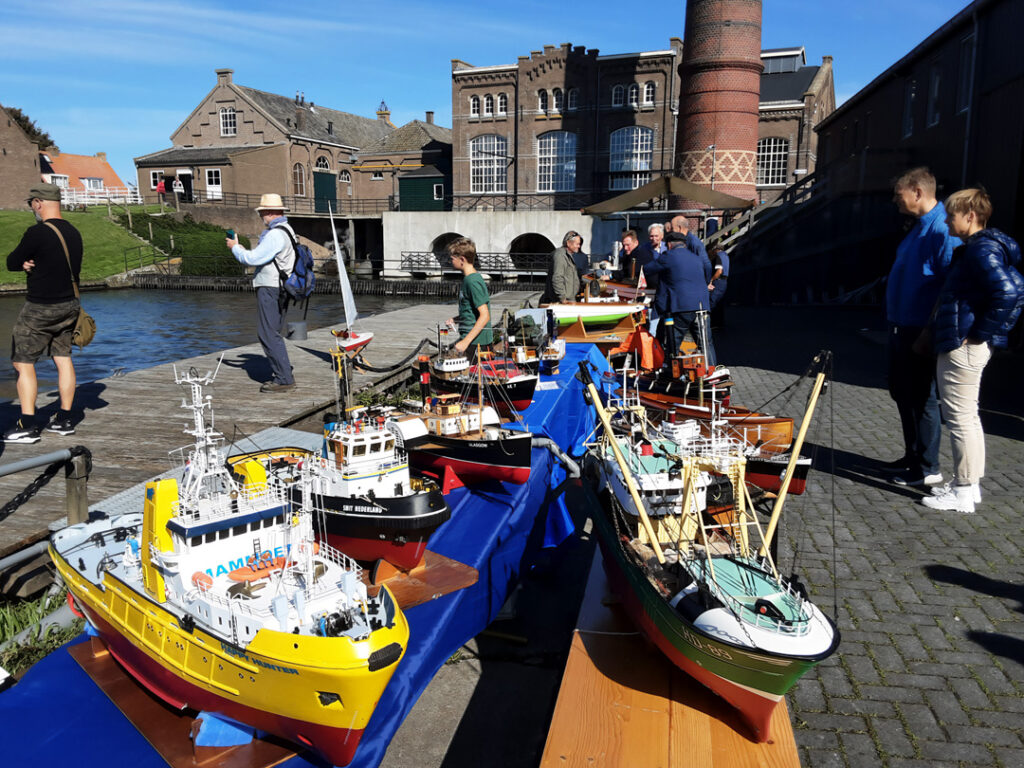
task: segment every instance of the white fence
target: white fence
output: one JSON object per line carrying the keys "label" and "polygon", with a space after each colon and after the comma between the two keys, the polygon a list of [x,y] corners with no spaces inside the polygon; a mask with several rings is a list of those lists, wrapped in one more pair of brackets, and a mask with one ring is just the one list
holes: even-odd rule
{"label": "white fence", "polygon": [[65,207],[69,206],[90,205],[103,205],[109,202],[123,204],[143,204],[143,199],[137,188],[131,187],[123,188],[109,188],[90,190],[65,188],[61,190],[62,203]]}

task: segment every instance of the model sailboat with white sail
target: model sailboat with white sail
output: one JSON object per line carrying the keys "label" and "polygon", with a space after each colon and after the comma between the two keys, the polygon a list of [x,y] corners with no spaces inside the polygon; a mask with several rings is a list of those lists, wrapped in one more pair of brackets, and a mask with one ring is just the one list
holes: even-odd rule
{"label": "model sailboat with white sail", "polygon": [[333,215],[333,207],[328,203],[335,255],[337,262],[339,283],[343,299],[346,328],[342,331],[333,331],[339,347],[349,353],[354,353],[366,346],[373,339],[373,332],[358,332],[355,327],[358,317],[354,297],[338,241]]}

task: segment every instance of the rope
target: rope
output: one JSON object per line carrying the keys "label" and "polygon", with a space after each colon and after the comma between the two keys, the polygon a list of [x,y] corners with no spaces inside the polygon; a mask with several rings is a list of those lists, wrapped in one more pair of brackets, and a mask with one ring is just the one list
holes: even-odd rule
{"label": "rope", "polygon": [[408,365],[419,353],[426,345],[430,345],[436,348],[436,343],[428,338],[424,338],[414,350],[407,356],[399,362],[389,367],[377,367],[369,364],[363,359],[361,354],[355,356],[352,362],[354,366],[367,372],[385,374],[395,372]]}

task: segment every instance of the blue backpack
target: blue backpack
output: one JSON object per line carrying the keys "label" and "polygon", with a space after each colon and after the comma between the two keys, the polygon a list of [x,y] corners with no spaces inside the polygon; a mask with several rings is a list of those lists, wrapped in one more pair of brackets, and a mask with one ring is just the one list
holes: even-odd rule
{"label": "blue backpack", "polygon": [[283,271],[279,269],[281,284],[288,296],[297,303],[307,299],[313,293],[315,286],[314,261],[311,251],[305,244],[299,243],[287,226],[274,227],[281,229],[288,237],[293,247],[295,255],[295,260],[292,273],[288,275]]}

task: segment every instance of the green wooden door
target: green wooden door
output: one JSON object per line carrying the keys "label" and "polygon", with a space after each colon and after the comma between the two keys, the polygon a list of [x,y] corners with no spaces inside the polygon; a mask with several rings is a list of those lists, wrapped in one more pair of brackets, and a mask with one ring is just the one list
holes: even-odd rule
{"label": "green wooden door", "polygon": [[336,174],[317,170],[313,172],[315,211],[319,213],[326,213],[330,210],[338,211],[336,194],[337,186]]}

